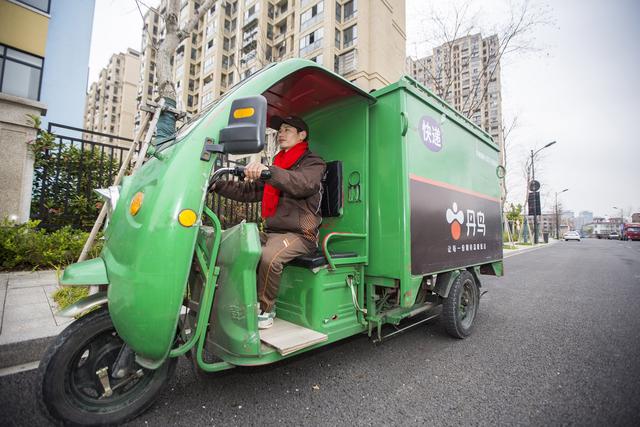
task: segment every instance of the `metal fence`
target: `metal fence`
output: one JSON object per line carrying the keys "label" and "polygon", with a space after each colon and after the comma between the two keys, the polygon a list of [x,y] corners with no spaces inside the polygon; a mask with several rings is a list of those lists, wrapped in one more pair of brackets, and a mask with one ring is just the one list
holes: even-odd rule
{"label": "metal fence", "polygon": [[[34,153],[34,177],[32,191],[31,218],[41,221],[40,226],[50,230],[55,230],[67,225],[77,228],[88,230],[93,226],[102,205],[103,201],[93,190],[99,188],[105,188],[112,185],[133,140],[112,135],[76,128],[55,123],[50,123],[46,131],[54,137],[53,143],[40,152]],[[208,194],[206,203],[218,216],[224,229],[243,221],[260,222],[260,204],[239,202],[228,199],[215,194]],[[245,164],[246,160],[234,161],[225,157],[216,159],[215,169]],[[225,179],[237,179],[231,177]]]}
{"label": "metal fence", "polygon": [[41,226],[48,229],[57,229],[68,224],[76,228],[90,229],[100,210],[102,199],[92,190],[111,186],[133,141],[130,139],[49,122],[47,132],[53,136],[52,143],[40,151],[34,152],[34,177],[32,191],[31,218],[41,221]]}
{"label": "metal fence", "polygon": [[[248,202],[240,202],[225,198],[215,193],[212,193],[207,195],[207,204],[216,214],[220,220],[223,230],[239,223],[243,220],[259,223],[261,210],[260,203]],[[232,167],[246,164],[246,159],[238,161],[229,160],[226,156],[217,159],[214,168],[216,170],[222,167]],[[237,180],[237,178],[228,176],[221,179],[233,180]]]}

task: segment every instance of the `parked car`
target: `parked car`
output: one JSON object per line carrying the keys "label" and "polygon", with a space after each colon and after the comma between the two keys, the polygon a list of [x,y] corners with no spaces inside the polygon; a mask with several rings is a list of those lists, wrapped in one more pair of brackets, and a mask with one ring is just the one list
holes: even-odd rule
{"label": "parked car", "polygon": [[579,233],[576,231],[568,231],[563,235],[563,239],[566,241],[573,240],[581,241],[581,237]]}
{"label": "parked car", "polygon": [[611,240],[619,240],[620,238],[620,234],[616,232],[613,232],[609,234],[607,238]]}

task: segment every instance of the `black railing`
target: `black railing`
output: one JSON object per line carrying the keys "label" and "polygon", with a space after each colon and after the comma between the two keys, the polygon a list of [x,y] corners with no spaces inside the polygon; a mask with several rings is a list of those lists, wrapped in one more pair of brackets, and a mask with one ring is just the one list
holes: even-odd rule
{"label": "black railing", "polygon": [[[54,138],[50,144],[42,146],[42,150],[35,152],[34,173],[31,208],[31,218],[41,221],[40,226],[49,230],[55,230],[67,225],[86,230],[91,230],[104,201],[94,190],[112,185],[133,140],[112,135],[76,128],[55,123],[50,123],[47,130]],[[260,223],[260,204],[233,201],[215,194],[208,194],[206,203],[218,216],[224,229],[229,228],[243,220]],[[245,164],[245,161],[233,161],[225,157],[216,159],[215,169]],[[237,179],[229,176],[222,179]],[[139,152],[139,145],[135,151]]]}
{"label": "black railing", "polygon": [[[207,204],[218,217],[224,230],[243,221],[260,223],[260,203],[238,202],[221,196],[215,193],[210,193],[207,197]],[[232,161],[225,157],[217,159],[214,168],[216,170],[222,167],[233,167],[237,165],[246,165],[246,159],[239,161]],[[231,176],[226,176],[221,179],[234,180],[238,179]]]}
{"label": "black railing", "polygon": [[[34,155],[34,176],[32,192],[31,218],[41,220],[41,226],[48,229],[57,229],[67,225],[83,229],[91,229],[103,202],[93,190],[97,188],[105,188],[111,185],[121,166],[131,145],[132,139],[77,128],[49,122],[47,132],[54,137],[49,144],[37,146]],[[39,136],[42,142],[43,135]]]}

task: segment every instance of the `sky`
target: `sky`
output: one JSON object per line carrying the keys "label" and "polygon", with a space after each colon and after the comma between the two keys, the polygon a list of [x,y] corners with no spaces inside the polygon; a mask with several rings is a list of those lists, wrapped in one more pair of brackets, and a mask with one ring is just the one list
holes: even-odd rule
{"label": "sky", "polygon": [[[517,116],[517,125],[509,137],[507,152],[507,172],[508,200],[515,203],[524,202],[526,185],[523,169],[528,155],[551,141],[558,141],[554,145],[539,152],[535,159],[536,180],[540,181],[543,211],[553,211],[556,192],[569,188],[557,198],[565,210],[593,212],[597,216],[619,216],[620,208],[627,217],[632,212],[640,212],[640,151],[637,144],[638,100],[640,96],[640,50],[636,44],[640,37],[640,2],[632,0],[561,0],[550,2],[532,0],[529,5],[534,13],[545,11],[547,24],[537,26],[526,38],[536,49],[507,56],[501,63],[503,117],[507,123]],[[140,50],[142,19],[134,0],[96,0],[90,60],[90,82],[95,81],[101,68],[106,66],[112,53],[125,52],[128,47]],[[407,55],[429,55],[429,36],[432,26],[431,16],[434,12],[446,17],[451,8],[449,0],[406,0]],[[517,1],[497,0],[469,1],[469,14],[476,18],[478,28],[484,36],[491,34],[508,20],[510,9],[519,5]],[[142,12],[146,10],[144,4],[155,5],[158,0],[142,0]]]}

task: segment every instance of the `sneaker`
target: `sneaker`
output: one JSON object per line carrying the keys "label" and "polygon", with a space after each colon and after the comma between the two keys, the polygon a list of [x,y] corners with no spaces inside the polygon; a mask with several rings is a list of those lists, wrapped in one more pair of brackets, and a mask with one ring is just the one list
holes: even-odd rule
{"label": "sneaker", "polygon": [[275,311],[269,312],[261,311],[258,315],[258,328],[261,329],[266,329],[270,328],[273,324],[273,323],[275,316]]}

